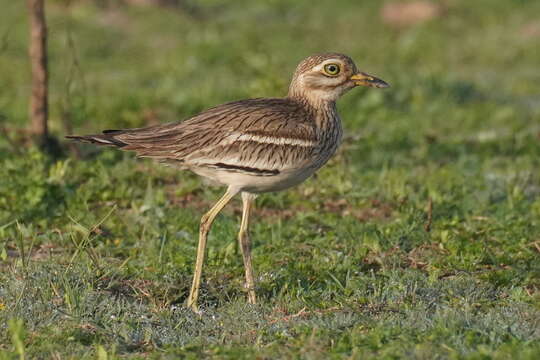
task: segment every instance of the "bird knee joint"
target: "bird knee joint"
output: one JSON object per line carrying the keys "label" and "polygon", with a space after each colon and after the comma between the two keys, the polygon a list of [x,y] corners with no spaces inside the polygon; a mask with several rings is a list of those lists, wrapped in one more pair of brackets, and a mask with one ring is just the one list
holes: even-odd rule
{"label": "bird knee joint", "polygon": [[210,222],[210,218],[209,214],[204,214],[201,218],[200,224],[202,228],[207,228]]}

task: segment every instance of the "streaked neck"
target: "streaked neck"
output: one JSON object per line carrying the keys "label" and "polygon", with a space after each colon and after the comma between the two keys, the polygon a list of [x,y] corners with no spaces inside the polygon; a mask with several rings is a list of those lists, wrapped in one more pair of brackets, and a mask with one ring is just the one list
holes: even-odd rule
{"label": "streaked neck", "polygon": [[336,122],[339,122],[339,118],[335,101],[324,99],[320,97],[310,97],[303,94],[289,93],[288,97],[296,102],[300,103],[306,109],[308,113],[312,114],[317,129],[324,131],[331,127],[337,126]]}

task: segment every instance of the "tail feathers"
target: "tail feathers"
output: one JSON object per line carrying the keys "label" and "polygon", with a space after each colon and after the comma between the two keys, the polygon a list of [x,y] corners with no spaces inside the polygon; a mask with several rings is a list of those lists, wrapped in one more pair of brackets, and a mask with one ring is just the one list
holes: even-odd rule
{"label": "tail feathers", "polygon": [[78,136],[74,135],[70,136],[66,136],[66,138],[78,141],[100,145],[109,146],[123,147],[128,144],[116,138],[115,139],[115,135],[119,135],[124,132],[121,130],[104,130],[103,134],[91,135]]}

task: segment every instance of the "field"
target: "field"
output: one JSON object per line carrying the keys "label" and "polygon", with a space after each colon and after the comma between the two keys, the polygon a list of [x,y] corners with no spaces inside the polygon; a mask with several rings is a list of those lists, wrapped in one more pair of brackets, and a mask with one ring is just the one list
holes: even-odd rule
{"label": "field", "polygon": [[[29,74],[25,1],[0,0],[0,341],[0,359],[224,358],[387,359],[538,359],[540,355],[540,50],[540,1],[517,0],[445,0],[442,12],[429,21],[406,25],[381,20],[382,1],[184,1],[182,8],[126,5],[104,1],[48,1],[51,131],[60,140],[60,154],[46,155],[27,141]],[[360,68],[391,83],[390,89],[355,89],[338,102],[346,138],[337,154],[316,176],[294,189],[258,197],[251,233],[259,304],[248,305],[243,288],[243,266],[236,239],[242,203],[237,199],[218,218],[210,235],[201,296],[202,316],[184,308],[194,266],[200,216],[220,197],[224,189],[210,186],[191,173],[178,171],[118,150],[72,145],[62,138],[69,133],[85,134],[111,128],[135,127],[183,119],[216,104],[243,98],[284,96],[296,63],[309,54],[334,50],[349,54]]]}

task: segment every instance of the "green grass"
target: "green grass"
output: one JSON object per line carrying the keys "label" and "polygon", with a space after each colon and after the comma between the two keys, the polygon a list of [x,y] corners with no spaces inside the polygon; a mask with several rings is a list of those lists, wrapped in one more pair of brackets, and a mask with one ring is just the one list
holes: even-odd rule
{"label": "green grass", "polygon": [[[540,353],[540,109],[539,35],[529,30],[539,24],[540,1],[452,0],[443,18],[399,30],[380,22],[380,1],[339,1],[315,3],[308,1],[193,1],[193,13],[142,7],[96,7],[87,2],[49,1],[51,88],[51,129],[61,138],[72,125],[74,133],[90,133],[109,128],[130,127],[182,119],[215,104],[247,97],[282,96],[297,61],[314,52],[339,51],[352,55],[360,68],[392,83],[389,90],[354,90],[338,102],[347,136],[337,156],[314,177],[295,189],[259,197],[252,230],[254,260],[260,304],[247,305],[243,288],[243,264],[235,241],[241,205],[237,199],[217,220],[210,237],[201,298],[204,313],[200,317],[183,308],[194,265],[199,217],[224,191],[207,186],[196,177],[121,152],[83,147],[80,160],[69,150],[64,158],[52,158],[23,143],[16,131],[26,125],[29,76],[26,48],[27,31],[24,2],[0,0],[0,125],[8,131],[12,143],[0,137],[0,359],[31,358],[273,358],[434,359],[537,359]],[[433,201],[431,232],[426,232],[428,199]]]}

